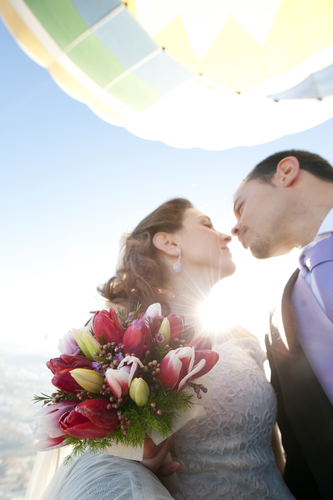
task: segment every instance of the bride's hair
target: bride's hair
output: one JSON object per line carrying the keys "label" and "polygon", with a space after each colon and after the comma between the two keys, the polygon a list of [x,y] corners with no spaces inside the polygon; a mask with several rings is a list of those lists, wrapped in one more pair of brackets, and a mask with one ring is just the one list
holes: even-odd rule
{"label": "bride's hair", "polygon": [[153,238],[156,233],[161,232],[174,233],[181,229],[185,211],[193,206],[187,199],[175,198],[164,203],[143,219],[126,239],[123,250],[123,258],[115,275],[106,283],[98,288],[99,293],[111,302],[122,303],[128,312],[133,311],[137,303],[142,304],[142,311],[145,311],[148,306],[156,302],[161,302],[164,315],[170,312],[167,295],[159,292],[158,288],[168,288],[170,270],[165,263],[158,259],[157,250],[153,243]]}

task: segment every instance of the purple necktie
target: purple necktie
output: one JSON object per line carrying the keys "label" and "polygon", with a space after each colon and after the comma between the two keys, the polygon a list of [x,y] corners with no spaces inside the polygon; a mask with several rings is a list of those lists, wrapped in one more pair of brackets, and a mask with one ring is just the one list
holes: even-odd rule
{"label": "purple necktie", "polygon": [[333,323],[333,234],[328,238],[321,240],[308,251],[305,257],[305,261],[306,265],[311,272],[316,283],[328,317]]}

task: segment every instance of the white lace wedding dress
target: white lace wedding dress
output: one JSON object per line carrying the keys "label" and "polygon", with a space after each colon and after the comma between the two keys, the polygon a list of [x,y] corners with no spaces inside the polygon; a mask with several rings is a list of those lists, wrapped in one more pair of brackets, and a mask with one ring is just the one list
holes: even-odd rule
{"label": "white lace wedding dress", "polygon": [[86,455],[56,477],[43,500],[106,500],[123,499],[158,500],[174,498],[178,500],[290,500],[294,498],[286,486],[276,466],[271,444],[276,415],[276,399],[273,388],[268,382],[263,371],[263,363],[266,358],[257,339],[241,329],[233,329],[233,335],[223,338],[221,343],[213,348],[220,354],[219,361],[210,373],[205,376],[208,391],[199,402],[206,409],[206,416],[189,422],[173,436],[173,459],[180,462],[182,469],[178,472],[179,490],[171,496],[154,475],[137,463],[106,455]]}
{"label": "white lace wedding dress", "polygon": [[220,357],[214,369],[205,376],[209,383],[209,391],[201,400],[206,410],[206,416],[196,421],[192,421],[187,424],[174,435],[172,458],[180,462],[181,468],[178,474],[180,489],[175,496],[175,500],[213,500],[217,499],[240,500],[290,500],[294,498],[286,486],[276,466],[271,446],[272,436],[276,418],[277,405],[274,391],[264,375],[263,366],[266,357],[255,337],[248,335],[240,328],[234,337],[225,338],[224,342],[214,347]]}

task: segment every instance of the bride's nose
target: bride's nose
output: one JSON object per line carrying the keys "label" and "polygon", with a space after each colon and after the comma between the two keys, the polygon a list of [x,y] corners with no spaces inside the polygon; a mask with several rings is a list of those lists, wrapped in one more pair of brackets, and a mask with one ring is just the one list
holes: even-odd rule
{"label": "bride's nose", "polygon": [[227,244],[232,240],[232,237],[228,235],[224,234],[221,234],[221,237],[223,241]]}

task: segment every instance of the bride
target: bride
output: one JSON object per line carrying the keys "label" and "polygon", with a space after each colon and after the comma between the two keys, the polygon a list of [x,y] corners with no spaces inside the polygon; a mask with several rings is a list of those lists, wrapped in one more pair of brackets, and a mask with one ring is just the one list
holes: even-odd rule
{"label": "bride", "polygon": [[[71,465],[60,467],[45,494],[43,500],[67,500],[148,499],[204,500],[225,499],[290,500],[294,498],[282,480],[283,459],[275,425],[277,406],[274,391],[266,379],[263,370],[264,355],[256,338],[243,329],[236,327],[230,331],[217,335],[215,349],[219,354],[219,361],[205,377],[205,385],[210,389],[199,402],[205,410],[204,415],[189,422],[173,435],[172,457],[175,461],[162,465],[169,447],[170,439],[157,448],[147,440],[144,459],[141,463],[103,454],[86,454]],[[141,221],[127,238],[124,246],[120,265],[115,276],[98,290],[113,308],[123,307],[128,312],[133,311],[136,304],[141,302],[143,311],[152,303],[161,303],[164,316],[172,312],[185,316],[185,322],[194,326],[198,335],[208,334],[200,320],[200,305],[218,281],[234,273],[235,269],[228,246],[231,237],[217,231],[209,218],[195,208],[186,199],[173,199],[163,204]],[[165,476],[178,469],[178,487],[172,496],[149,469]],[[221,304],[221,319],[225,304]]]}

